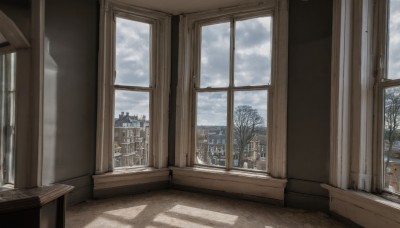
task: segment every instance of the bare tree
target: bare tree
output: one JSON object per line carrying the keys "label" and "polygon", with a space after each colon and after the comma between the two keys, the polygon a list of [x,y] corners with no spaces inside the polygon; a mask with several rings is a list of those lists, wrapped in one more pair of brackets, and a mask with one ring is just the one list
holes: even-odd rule
{"label": "bare tree", "polygon": [[390,158],[392,157],[393,151],[393,145],[395,141],[399,139],[399,133],[398,129],[400,124],[400,87],[394,87],[392,88],[388,88],[385,93],[385,108],[384,112],[385,122],[385,127],[384,136],[385,140],[388,144],[387,157],[385,167],[388,167]]}
{"label": "bare tree", "polygon": [[244,106],[239,106],[235,108],[234,115],[234,136],[236,143],[235,145],[239,154],[239,166],[242,167],[245,159],[244,152],[245,152],[245,148],[250,142],[253,138],[255,136],[256,128],[264,123],[263,118],[259,114],[257,110],[248,105],[242,105]]}

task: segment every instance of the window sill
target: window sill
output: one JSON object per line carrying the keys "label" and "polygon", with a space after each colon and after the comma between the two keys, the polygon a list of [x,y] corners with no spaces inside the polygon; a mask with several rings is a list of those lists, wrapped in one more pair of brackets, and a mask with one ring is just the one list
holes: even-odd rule
{"label": "window sill", "polygon": [[115,170],[115,171],[103,174],[93,175],[94,190],[105,189],[117,187],[130,186],[134,185],[151,183],[169,181],[169,168],[157,169],[149,167],[145,167],[147,168],[123,169]]}
{"label": "window sill", "polygon": [[231,193],[248,195],[253,196],[279,200],[284,201],[284,191],[287,181],[286,179],[280,179],[271,177],[266,174],[246,172],[244,171],[235,171],[237,170],[228,171],[217,169],[190,167],[183,168],[173,167],[169,167],[173,172],[173,184],[176,185],[187,186],[196,188],[220,191]]}
{"label": "window sill", "polygon": [[6,184],[0,187],[0,192],[4,191],[8,191],[14,189],[14,185],[12,184]]}
{"label": "window sill", "polygon": [[321,186],[329,191],[330,195],[330,210],[335,213],[347,218],[360,225],[366,227],[400,227],[400,204],[393,202],[372,194],[364,192],[340,189],[323,183]]}

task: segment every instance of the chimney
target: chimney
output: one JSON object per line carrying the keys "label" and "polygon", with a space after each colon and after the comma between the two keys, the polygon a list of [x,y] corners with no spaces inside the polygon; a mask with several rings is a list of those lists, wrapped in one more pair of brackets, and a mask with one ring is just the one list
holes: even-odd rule
{"label": "chimney", "polygon": [[124,112],[121,112],[121,114],[119,116],[120,120],[124,115]]}
{"label": "chimney", "polygon": [[127,112],[126,115],[127,116],[129,117],[129,112]]}

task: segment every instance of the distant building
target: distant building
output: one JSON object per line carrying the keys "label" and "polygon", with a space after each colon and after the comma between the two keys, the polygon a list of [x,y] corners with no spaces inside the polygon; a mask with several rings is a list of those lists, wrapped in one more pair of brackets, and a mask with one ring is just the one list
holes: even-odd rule
{"label": "distant building", "polygon": [[[196,159],[196,163],[199,164],[211,165],[226,166],[226,127],[210,126],[197,126]],[[266,170],[267,140],[266,134],[266,130],[262,130],[257,132],[254,137],[247,146],[244,151],[245,160],[248,168],[262,170]],[[238,168],[239,153],[235,150],[233,153],[233,166]],[[233,144],[235,149],[236,140],[234,140]]]}
{"label": "distant building", "polygon": [[146,118],[146,116],[138,117],[137,115],[131,116],[127,113],[122,112],[119,116],[119,118],[116,118],[114,124],[114,167],[138,166],[147,165],[148,163],[149,139],[150,130],[149,127],[149,122]]}
{"label": "distant building", "polygon": [[226,129],[224,128],[217,128],[213,129],[210,129],[207,133],[207,140],[205,141],[207,150],[208,157],[207,155],[208,161],[206,161],[210,164],[225,166],[226,158],[225,159],[226,143]]}

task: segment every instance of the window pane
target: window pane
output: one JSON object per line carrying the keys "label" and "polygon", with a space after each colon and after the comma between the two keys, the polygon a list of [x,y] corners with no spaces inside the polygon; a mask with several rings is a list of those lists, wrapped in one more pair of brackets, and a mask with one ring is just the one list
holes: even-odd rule
{"label": "window pane", "polygon": [[400,60],[399,56],[400,50],[400,0],[390,0],[389,25],[389,32],[388,55],[388,73],[387,77],[390,79],[400,79]]}
{"label": "window pane", "polygon": [[204,88],[207,87],[225,87],[229,85],[229,70],[230,54],[229,56],[230,48],[230,23],[221,23],[212,25],[204,26],[201,29],[201,57],[200,80],[200,87]]}
{"label": "window pane", "polygon": [[11,53],[13,54],[0,55],[0,130],[1,128],[0,135],[0,186],[7,184],[14,184],[15,162],[15,81],[16,53]]}
{"label": "window pane", "polygon": [[116,75],[115,84],[148,87],[150,82],[150,28],[151,28],[150,24],[124,19],[116,17],[116,40],[115,44],[116,66]]}
{"label": "window pane", "polygon": [[393,87],[385,89],[384,114],[384,188],[392,192],[400,193],[400,128],[399,130],[400,122],[400,87]]}
{"label": "window pane", "polygon": [[227,96],[226,92],[209,92],[205,93],[197,93],[197,110],[196,145],[196,152],[195,163],[197,164],[221,166],[225,166],[226,162],[226,138],[227,108]]}
{"label": "window pane", "polygon": [[235,50],[234,79],[235,86],[266,85],[270,83],[271,73],[271,17],[259,17],[261,18],[250,19],[236,22],[235,41]]}
{"label": "window pane", "polygon": [[149,107],[149,92],[144,92],[128,91],[116,90],[115,95],[114,133],[114,145],[113,149],[114,167],[148,166],[149,157],[149,143],[150,132]]}
{"label": "window pane", "polygon": [[233,127],[233,146],[234,150],[233,155],[233,167],[256,170],[267,171],[267,150],[268,146],[267,139],[267,109],[268,91],[264,90],[262,91],[242,91],[234,93],[234,104]]}

